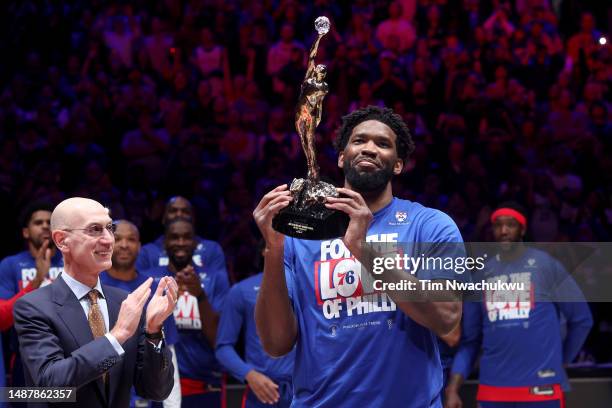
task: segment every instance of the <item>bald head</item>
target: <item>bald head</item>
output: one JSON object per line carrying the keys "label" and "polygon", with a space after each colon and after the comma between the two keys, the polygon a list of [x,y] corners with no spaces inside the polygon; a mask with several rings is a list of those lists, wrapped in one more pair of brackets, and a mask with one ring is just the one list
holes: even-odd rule
{"label": "bald head", "polygon": [[115,240],[110,224],[112,220],[109,215],[109,210],[96,201],[86,198],[77,197],[66,199],[57,205],[51,215],[51,235],[56,246],[62,253],[64,260],[64,271],[73,278],[90,287],[94,287],[102,270],[108,270],[112,265],[111,259]]}
{"label": "bald head", "polygon": [[52,231],[69,228],[77,228],[84,222],[85,214],[91,211],[98,212],[105,211],[105,214],[108,215],[108,209],[104,207],[98,202],[91,199],[79,197],[73,197],[63,201],[56,206],[52,213],[50,222]]}

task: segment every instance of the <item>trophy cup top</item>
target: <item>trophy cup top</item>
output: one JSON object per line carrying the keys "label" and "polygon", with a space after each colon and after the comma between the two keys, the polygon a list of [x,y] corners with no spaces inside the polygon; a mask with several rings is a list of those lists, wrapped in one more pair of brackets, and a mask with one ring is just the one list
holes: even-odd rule
{"label": "trophy cup top", "polygon": [[330,22],[328,18],[324,16],[320,16],[314,21],[315,28],[319,35],[323,35],[329,32],[330,26]]}

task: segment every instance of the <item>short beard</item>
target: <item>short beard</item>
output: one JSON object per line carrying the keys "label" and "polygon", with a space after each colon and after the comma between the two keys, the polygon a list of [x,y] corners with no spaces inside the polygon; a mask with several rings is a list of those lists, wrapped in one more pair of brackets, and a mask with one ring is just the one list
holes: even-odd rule
{"label": "short beard", "polygon": [[351,187],[358,192],[363,193],[369,193],[382,191],[393,177],[393,168],[389,166],[383,168],[372,172],[360,172],[354,167],[350,165],[348,161],[345,161],[343,167],[346,180]]}
{"label": "short beard", "polygon": [[135,257],[132,261],[125,262],[114,260],[112,262],[113,268],[118,269],[116,270],[124,271],[129,270],[133,268],[136,262],[136,261]]}
{"label": "short beard", "polygon": [[[37,250],[41,248],[43,244],[47,239],[37,239],[35,240],[31,240],[31,242],[35,249],[37,249]],[[52,250],[56,248],[55,245],[54,241],[50,238],[47,240],[49,241],[49,245],[48,248]]]}
{"label": "short beard", "polygon": [[191,264],[193,255],[189,256],[184,259],[179,259],[175,257],[171,254],[170,253],[168,254],[170,263],[175,267],[176,271],[179,271]]}

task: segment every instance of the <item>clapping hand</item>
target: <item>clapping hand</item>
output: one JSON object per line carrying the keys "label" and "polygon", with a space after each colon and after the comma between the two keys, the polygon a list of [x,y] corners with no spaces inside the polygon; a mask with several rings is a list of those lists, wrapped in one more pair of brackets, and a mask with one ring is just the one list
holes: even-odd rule
{"label": "clapping hand", "polygon": [[151,333],[155,333],[160,331],[164,321],[173,311],[178,298],[178,286],[175,280],[171,277],[166,276],[161,279],[154,294],[151,299],[147,307],[146,314],[146,332]]}

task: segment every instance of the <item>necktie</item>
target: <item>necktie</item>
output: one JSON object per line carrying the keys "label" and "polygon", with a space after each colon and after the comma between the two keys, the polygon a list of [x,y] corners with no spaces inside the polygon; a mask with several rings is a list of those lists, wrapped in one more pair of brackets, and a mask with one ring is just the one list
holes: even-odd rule
{"label": "necktie", "polygon": [[[88,322],[93,334],[94,338],[97,338],[101,336],[105,335],[106,331],[104,319],[100,307],[98,303],[99,293],[96,289],[92,289],[87,295],[90,302],[90,306],[88,316]],[[106,384],[108,377],[108,371],[102,377],[104,383]]]}

